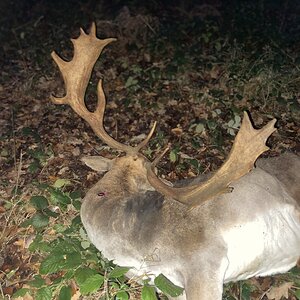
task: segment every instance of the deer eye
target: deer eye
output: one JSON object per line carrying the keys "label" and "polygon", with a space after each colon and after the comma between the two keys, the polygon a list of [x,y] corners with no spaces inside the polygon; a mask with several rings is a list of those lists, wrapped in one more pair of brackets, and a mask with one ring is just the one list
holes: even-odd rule
{"label": "deer eye", "polygon": [[100,192],[96,195],[100,197],[104,197],[108,194],[105,192]]}

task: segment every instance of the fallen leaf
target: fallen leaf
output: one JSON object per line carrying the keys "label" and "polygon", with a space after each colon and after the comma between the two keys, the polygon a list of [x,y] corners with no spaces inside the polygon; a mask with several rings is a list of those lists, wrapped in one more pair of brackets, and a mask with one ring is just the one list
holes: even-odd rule
{"label": "fallen leaf", "polygon": [[3,287],[2,289],[4,294],[7,295],[12,295],[13,293],[13,287],[11,286],[9,287]]}
{"label": "fallen leaf", "polygon": [[73,295],[71,298],[71,300],[78,300],[79,299],[81,295],[79,291],[75,291],[77,292],[74,294]]}
{"label": "fallen leaf", "polygon": [[17,239],[13,244],[19,247],[24,248],[25,244],[25,240],[23,239]]}
{"label": "fallen leaf", "polygon": [[177,127],[178,128],[175,128],[171,129],[172,133],[176,135],[177,136],[181,136],[183,132],[183,130],[182,129]]}
{"label": "fallen leaf", "polygon": [[286,282],[277,287],[271,287],[271,288],[266,294],[268,298],[268,299],[281,300],[283,296],[286,299],[288,299],[288,296],[289,288],[290,290],[293,285],[293,282]]}

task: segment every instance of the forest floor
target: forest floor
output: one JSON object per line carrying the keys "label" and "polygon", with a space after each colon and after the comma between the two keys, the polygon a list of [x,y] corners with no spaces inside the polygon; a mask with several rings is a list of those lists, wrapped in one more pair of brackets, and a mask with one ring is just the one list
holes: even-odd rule
{"label": "forest floor", "polygon": [[[80,199],[101,176],[83,165],[80,160],[83,155],[100,155],[112,159],[118,154],[93,135],[91,128],[68,107],[51,103],[50,94],[64,95],[63,81],[49,54],[54,50],[65,59],[71,60],[73,51],[70,39],[78,37],[80,26],[88,32],[92,21],[96,22],[98,38],[116,37],[117,41],[106,47],[93,72],[86,98],[90,110],[95,106],[97,80],[102,77],[108,103],[104,119],[106,131],[121,142],[133,145],[144,138],[154,121],[158,122],[156,133],[143,153],[152,161],[167,144],[171,142],[171,149],[159,164],[159,173],[171,182],[216,170],[225,159],[240,125],[243,110],[249,111],[255,125],[260,128],[273,118],[277,119],[277,131],[269,138],[268,145],[272,148],[262,156],[275,156],[287,151],[299,153],[300,149],[300,3],[270,1],[216,1],[200,2],[190,1],[150,2],[144,5],[132,0],[127,6],[121,1],[110,1],[109,5],[102,1],[4,1],[0,3],[0,10],[7,12],[0,17],[0,223],[0,299],[56,299],[128,299],[140,299],[142,287],[138,284],[126,281],[123,275],[127,269],[118,268],[101,256],[89,242],[79,219]],[[300,269],[296,267],[287,274],[255,279],[226,285],[223,299],[300,299]]]}

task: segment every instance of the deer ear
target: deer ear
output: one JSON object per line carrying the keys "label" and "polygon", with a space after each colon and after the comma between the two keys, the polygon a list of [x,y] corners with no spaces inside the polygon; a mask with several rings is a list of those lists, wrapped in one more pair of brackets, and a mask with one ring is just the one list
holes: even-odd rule
{"label": "deer ear", "polygon": [[108,159],[101,156],[85,156],[81,158],[81,161],[85,163],[87,166],[96,171],[100,173],[103,173],[111,169],[114,160]]}

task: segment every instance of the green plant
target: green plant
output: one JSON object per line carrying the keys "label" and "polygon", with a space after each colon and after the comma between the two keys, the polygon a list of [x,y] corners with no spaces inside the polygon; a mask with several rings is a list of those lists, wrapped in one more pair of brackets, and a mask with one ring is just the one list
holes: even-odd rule
{"label": "green plant", "polygon": [[[112,261],[106,260],[90,242],[84,230],[78,213],[80,208],[80,192],[66,192],[67,187],[72,187],[72,183],[65,179],[57,179],[53,185],[38,184],[41,194],[32,196],[29,204],[35,209],[35,213],[28,219],[23,222],[21,226],[33,228],[35,237],[28,248],[40,263],[38,271],[27,284],[29,287],[19,289],[13,297],[22,296],[28,293],[38,300],[49,300],[56,299],[67,300],[72,298],[72,282],[76,284],[81,295],[86,295],[100,291],[104,294],[106,299],[112,299],[127,300],[132,289],[125,276],[131,267],[115,266]],[[150,284],[150,276],[145,273],[144,285],[141,296],[143,300],[157,300],[156,288],[170,295],[176,295],[182,293],[182,288],[176,286],[161,274],[154,279],[154,284]]]}

